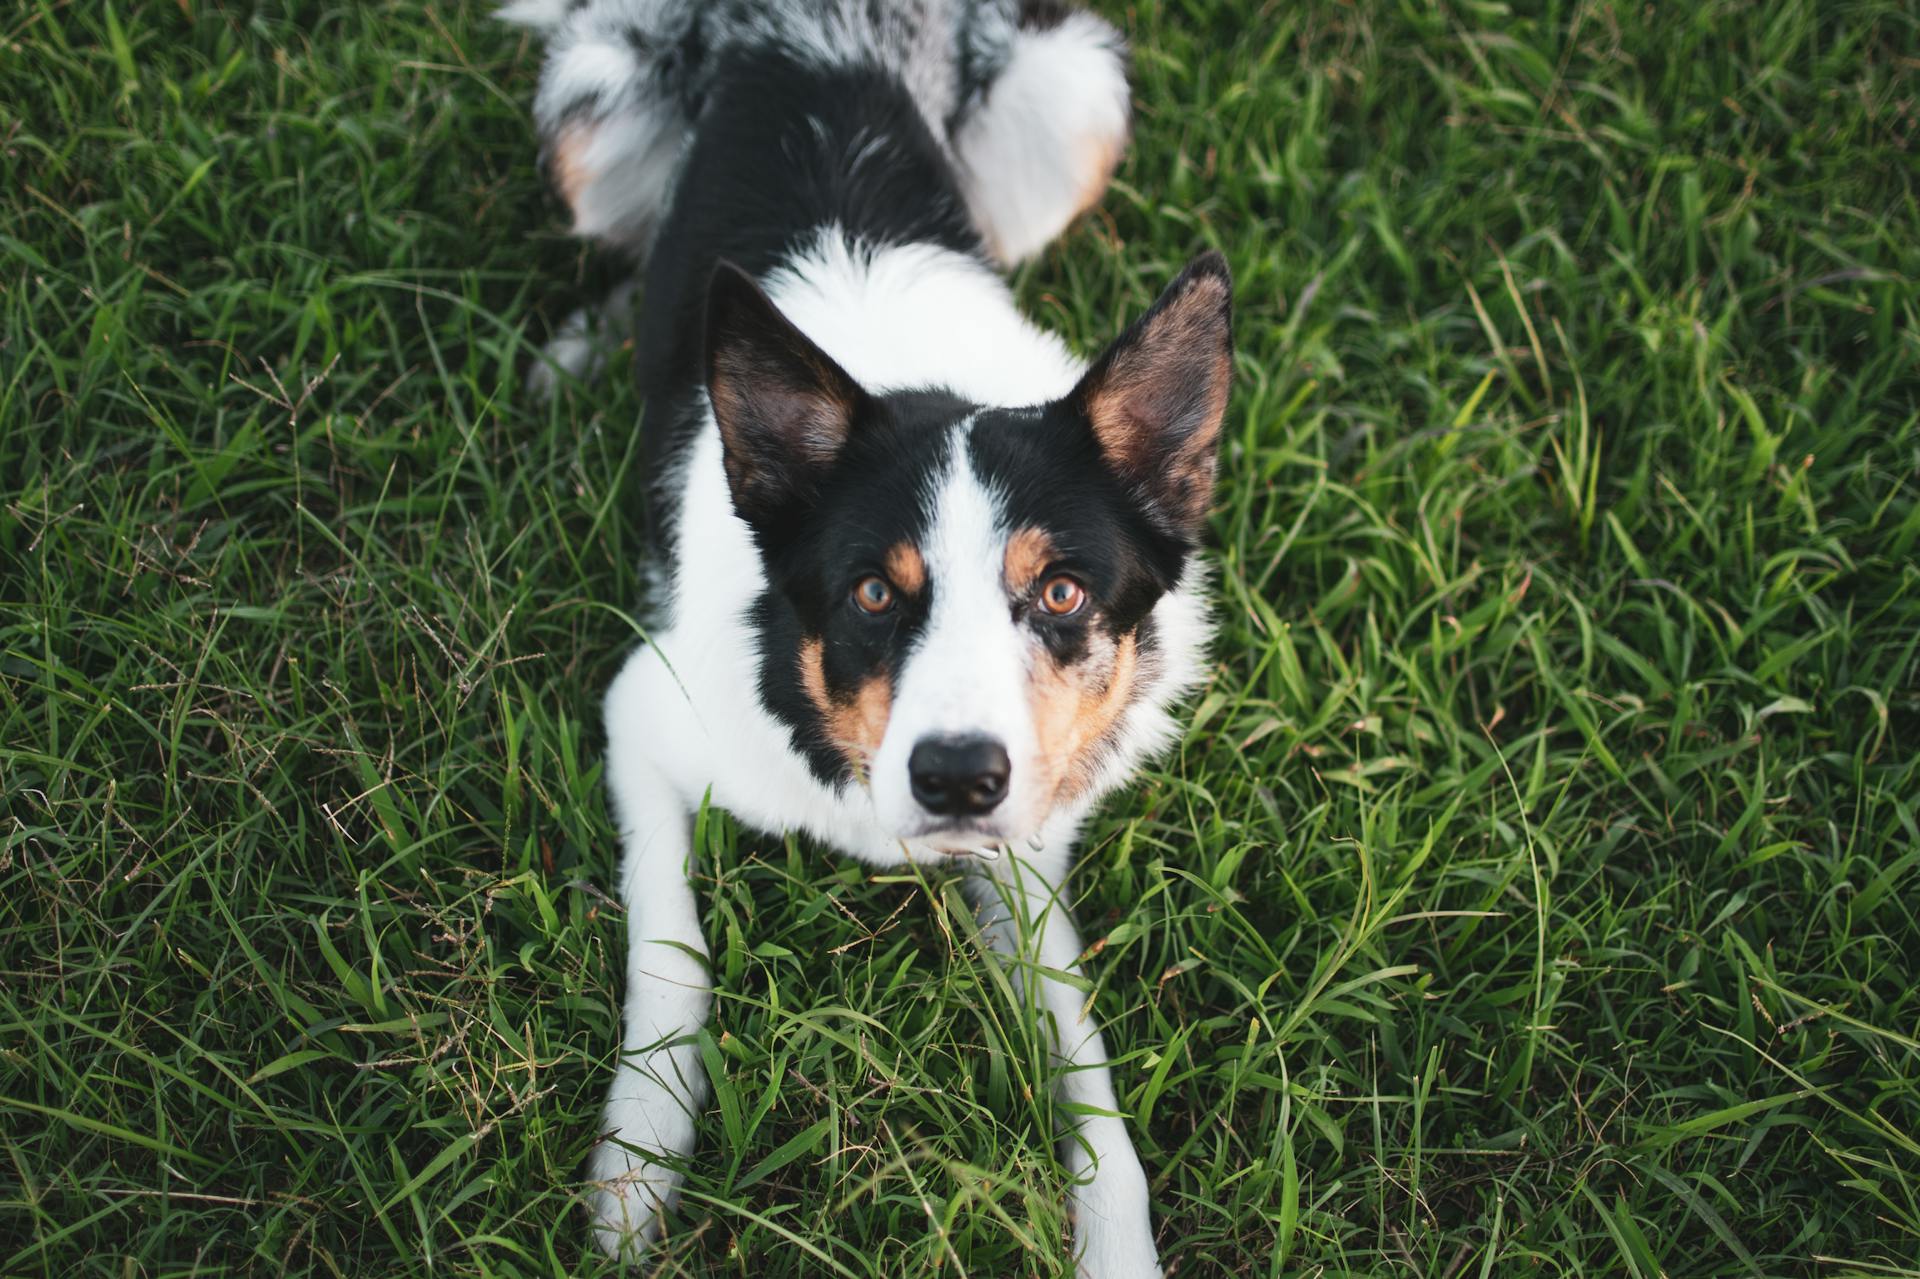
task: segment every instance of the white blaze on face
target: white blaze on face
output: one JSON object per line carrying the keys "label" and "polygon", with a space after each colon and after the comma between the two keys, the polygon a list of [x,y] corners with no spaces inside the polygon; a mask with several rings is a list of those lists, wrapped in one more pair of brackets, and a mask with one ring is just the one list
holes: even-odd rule
{"label": "white blaze on face", "polygon": [[987,737],[1000,742],[1011,766],[1007,796],[989,815],[976,821],[990,833],[932,841],[940,847],[972,847],[1027,838],[1044,820],[1051,793],[1040,785],[1035,736],[1028,693],[1031,638],[1012,615],[1003,570],[1007,534],[998,501],[973,472],[967,453],[968,422],[956,430],[946,469],[935,482],[931,525],[921,549],[931,596],[931,612],[897,679],[891,716],[873,767],[872,792],[878,819],[899,838],[912,842],[952,820],[927,813],[912,794],[908,761],[916,743],[933,738]]}

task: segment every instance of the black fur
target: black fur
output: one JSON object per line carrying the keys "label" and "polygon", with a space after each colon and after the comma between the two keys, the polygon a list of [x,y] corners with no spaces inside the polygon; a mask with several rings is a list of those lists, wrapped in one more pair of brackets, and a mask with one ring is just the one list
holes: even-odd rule
{"label": "black fur", "polygon": [[[1009,529],[1036,527],[1046,531],[1059,556],[1052,568],[1073,575],[1089,590],[1093,607],[1087,612],[1116,637],[1138,629],[1161,596],[1178,582],[1185,568],[1189,547],[1154,524],[1104,463],[1090,428],[1068,400],[1038,409],[981,413],[969,440],[971,464],[982,481],[1002,495]],[[1084,625],[1068,621],[1041,624],[1039,634],[1059,661],[1075,661],[1084,649]]]}
{"label": "black fur", "polygon": [[883,574],[887,550],[901,543],[918,546],[928,531],[931,516],[924,501],[950,452],[949,427],[969,410],[963,402],[937,391],[871,397],[866,412],[854,424],[844,451],[808,507],[789,510],[779,522],[756,529],[770,588],[753,604],[752,617],[760,639],[759,687],[763,704],[790,729],[792,741],[821,781],[841,785],[852,779],[845,758],[828,740],[817,710],[800,685],[799,654],[804,639],[822,640],[824,677],[829,696],[848,697],[872,677],[896,678],[930,611],[938,582],[929,582],[918,594],[899,592],[893,610],[879,618],[865,615],[853,603],[851,587],[867,574]]}
{"label": "black fur", "polygon": [[[637,374],[647,402],[643,446],[646,475],[671,483],[703,410],[703,316],[710,276],[723,258],[760,278],[829,223],[871,244],[933,243],[985,259],[985,250],[942,150],[899,81],[878,68],[824,70],[806,67],[774,52],[736,53],[698,120],[673,203],[648,262],[644,305],[637,336]],[[659,554],[670,554],[669,492],[657,489],[649,505],[649,524]]]}

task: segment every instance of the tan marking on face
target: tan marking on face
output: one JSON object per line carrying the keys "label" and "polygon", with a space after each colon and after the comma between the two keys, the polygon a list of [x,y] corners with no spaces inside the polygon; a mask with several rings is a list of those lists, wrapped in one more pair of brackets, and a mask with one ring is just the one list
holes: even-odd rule
{"label": "tan marking on face", "polygon": [[1140,666],[1137,638],[1132,632],[1115,639],[1096,631],[1092,650],[1076,664],[1063,667],[1042,650],[1037,656],[1030,682],[1030,696],[1037,742],[1041,789],[1057,802],[1083,794],[1097,775],[1100,748],[1109,740],[1126,708],[1133,702],[1139,680]]}
{"label": "tan marking on face", "polygon": [[565,127],[553,145],[549,167],[555,189],[577,215],[582,192],[599,175],[587,165],[585,156],[594,139],[594,128],[585,124],[576,123]]}
{"label": "tan marking on face", "polygon": [[835,698],[827,687],[824,672],[824,647],[820,638],[805,639],[799,649],[799,668],[803,692],[820,714],[829,742],[863,781],[867,775],[871,759],[880,747],[891,711],[891,683],[884,673],[864,679],[849,698]]}
{"label": "tan marking on face", "polygon": [[1029,526],[1016,531],[1008,540],[1003,557],[1003,576],[1009,595],[1017,599],[1028,594],[1056,556],[1056,550],[1049,535],[1042,529]]}
{"label": "tan marking on face", "polygon": [[925,563],[918,549],[909,543],[901,542],[889,549],[883,561],[883,566],[890,581],[899,589],[916,596],[924,589],[926,582]]}

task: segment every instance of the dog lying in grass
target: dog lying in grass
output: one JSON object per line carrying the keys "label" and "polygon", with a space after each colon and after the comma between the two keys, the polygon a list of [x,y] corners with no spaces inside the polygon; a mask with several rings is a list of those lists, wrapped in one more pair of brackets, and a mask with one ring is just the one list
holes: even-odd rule
{"label": "dog lying in grass", "polygon": [[[673,1200],[706,1091],[694,1038],[712,1004],[690,871],[691,817],[705,798],[768,832],[796,830],[876,867],[939,860],[962,870],[985,936],[1029,974],[1076,973],[1081,946],[1060,895],[1077,833],[1094,805],[1175,734],[1170,710],[1197,679],[1209,630],[1194,550],[1210,499],[1231,368],[1230,279],[1219,255],[1202,255],[1090,366],[1020,315],[998,271],[1040,250],[1103,191],[1128,135],[1124,46],[1111,26],[1055,0],[519,0],[504,15],[544,31],[549,47],[536,107],[546,165],[580,232],[645,260],[637,347],[656,583],[648,642],[627,661],[605,701],[610,788],[625,847],[619,885],[630,927],[623,1053],[592,1162],[594,1231],[606,1250],[637,1257]],[[1092,1279],[1159,1275],[1146,1179],[1119,1115],[1100,1036],[1072,986],[1042,974],[1026,980],[1053,1034],[1079,1271]]]}

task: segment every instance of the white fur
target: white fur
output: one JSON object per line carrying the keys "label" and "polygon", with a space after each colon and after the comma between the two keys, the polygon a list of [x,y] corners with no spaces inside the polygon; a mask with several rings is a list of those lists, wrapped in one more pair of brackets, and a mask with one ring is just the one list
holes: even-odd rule
{"label": "white fur", "polygon": [[558,28],[565,20],[570,8],[569,0],[511,0],[496,10],[496,16],[499,20],[543,32]]}
{"label": "white fur", "polygon": [[[657,1228],[659,1206],[671,1200],[706,1091],[691,1040],[712,1006],[697,912],[687,883],[691,816],[706,795],[753,828],[801,831],[877,866],[946,855],[914,837],[903,755],[923,730],[982,728],[1008,740],[1016,777],[1032,759],[1032,728],[1022,699],[1025,644],[1009,622],[997,573],[1007,533],[997,498],[974,478],[961,448],[966,423],[959,423],[925,556],[940,604],[897,689],[896,712],[874,766],[875,788],[822,786],[757,695],[757,651],[741,605],[766,587],[758,552],[728,493],[718,433],[709,413],[686,464],[676,543],[679,553],[667,619],[629,660],[606,696],[608,781],[625,846],[620,882],[629,910],[629,993],[623,1058],[607,1106],[608,1139],[593,1154],[596,1236],[610,1251],[639,1249]],[[1004,283],[970,259],[928,245],[870,251],[831,233],[764,283],[784,312],[868,387],[947,385],[984,404],[1024,406],[1064,395],[1081,370],[1062,345],[1021,318]],[[1049,812],[1030,794],[1007,801],[1017,812],[999,856],[962,861],[977,872],[973,893],[990,944],[1017,958],[1016,970],[1074,974],[1080,946],[1058,896],[1078,830],[1090,806],[1172,733],[1167,707],[1197,673],[1208,627],[1194,573],[1154,608],[1163,659],[1121,725],[1118,747],[1091,793]],[[1145,1180],[1121,1120],[1111,1114],[1081,1117],[1063,1138],[1083,1274],[1088,1279],[1146,1279],[1157,1274]],[[1098,1029],[1081,1018],[1082,995],[1066,982],[1046,976],[1032,990],[1054,1039],[1067,1109],[1117,1110]]]}
{"label": "white fur", "polygon": [[558,124],[549,139],[555,164],[567,168],[574,235],[640,253],[646,249],[671,198],[689,135],[675,105],[629,92],[640,70],[628,47],[604,41],[582,41],[553,55],[537,109],[553,114],[581,95],[593,95],[607,104],[595,118]]}
{"label": "white fur", "polygon": [[860,383],[873,391],[942,385],[981,405],[1033,405],[1059,398],[1071,390],[1084,368],[1057,336],[1033,326],[1015,307],[1004,280],[977,260],[933,245],[891,246],[875,252],[831,228],[765,281],[767,291],[782,311]]}
{"label": "white fur", "polygon": [[1102,194],[1128,136],[1130,109],[1123,48],[1112,28],[1091,14],[1076,11],[1053,29],[1021,32],[1013,42],[1010,61],[988,90],[985,101],[963,119],[953,139],[971,211],[998,260],[1011,266],[1036,254]]}
{"label": "white fur", "polygon": [[1017,844],[1036,832],[1050,797],[1036,786],[1038,747],[1026,692],[1031,642],[1006,609],[1002,564],[1008,533],[996,499],[973,474],[965,448],[970,421],[957,427],[934,501],[935,520],[920,549],[935,591],[921,642],[910,653],[895,682],[893,702],[882,744],[874,757],[870,785],[875,816],[882,828],[910,837],[941,820],[925,814],[910,790],[908,759],[915,745],[928,738],[982,736],[1002,743],[1011,764],[1009,796],[991,813],[989,836],[968,835],[965,846]]}

